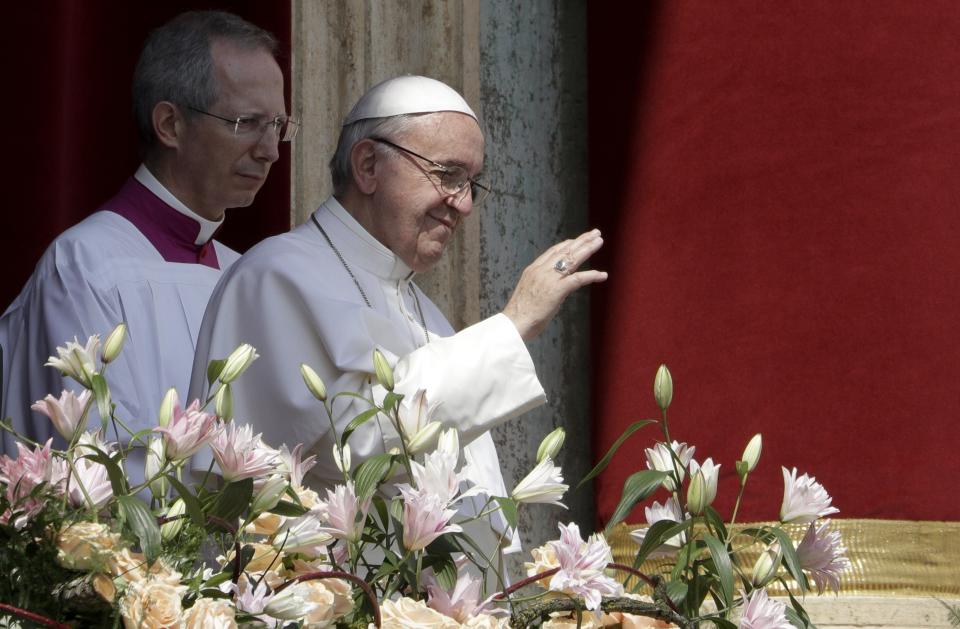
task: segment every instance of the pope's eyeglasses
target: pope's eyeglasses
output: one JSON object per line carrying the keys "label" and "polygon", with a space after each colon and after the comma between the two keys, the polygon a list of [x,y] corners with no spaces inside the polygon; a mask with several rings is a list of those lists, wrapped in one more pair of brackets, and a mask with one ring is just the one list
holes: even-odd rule
{"label": "pope's eyeglasses", "polygon": [[403,147],[383,138],[377,137],[369,137],[373,141],[381,143],[420,159],[429,164],[435,169],[435,173],[439,178],[441,190],[448,195],[462,195],[465,189],[469,189],[471,195],[473,206],[479,206],[487,197],[491,191],[487,186],[469,177],[465,169],[456,165],[445,165],[425,157],[409,149]]}
{"label": "pope's eyeglasses", "polygon": [[280,142],[291,142],[296,136],[300,126],[299,122],[285,114],[272,117],[262,116],[238,116],[234,118],[228,118],[187,105],[187,109],[225,122],[232,126],[235,136],[243,138],[261,138],[268,130],[272,126],[278,137]]}

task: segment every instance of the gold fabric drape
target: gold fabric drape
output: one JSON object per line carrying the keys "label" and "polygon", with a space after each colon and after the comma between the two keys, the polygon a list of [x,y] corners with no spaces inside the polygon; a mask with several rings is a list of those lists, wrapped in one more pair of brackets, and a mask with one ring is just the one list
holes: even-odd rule
{"label": "gold fabric drape", "polygon": [[[839,530],[852,567],[841,575],[841,595],[867,595],[960,597],[960,522],[846,519],[832,521],[831,530]],[[629,532],[641,525],[617,525],[609,539],[617,563],[632,564],[638,545],[629,537]],[[761,547],[757,545],[742,552],[742,569],[749,573]],[[661,573],[669,562],[664,559],[646,561],[641,569],[648,574]],[[805,527],[796,526],[787,528],[795,542],[802,538]],[[736,525],[735,530],[763,525],[763,523]],[[735,543],[746,542],[745,538],[738,538]]]}

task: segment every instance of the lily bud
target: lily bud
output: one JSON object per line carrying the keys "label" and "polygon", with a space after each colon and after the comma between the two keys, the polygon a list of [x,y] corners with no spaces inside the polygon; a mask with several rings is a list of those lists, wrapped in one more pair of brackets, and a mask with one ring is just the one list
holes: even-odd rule
{"label": "lily bud", "polygon": [[376,377],[380,385],[389,391],[393,391],[395,385],[393,371],[383,354],[376,348],[373,354],[373,360]]}
{"label": "lily bud", "polygon": [[263,609],[265,614],[281,620],[300,620],[319,606],[313,603],[308,600],[309,592],[295,585],[279,593],[270,600]]}
{"label": "lily bud", "polygon": [[320,377],[310,366],[302,363],[300,366],[300,371],[303,379],[308,389],[316,399],[322,402],[327,399],[327,391],[325,385]]}
{"label": "lily bud", "polygon": [[746,462],[747,472],[752,472],[757,466],[762,450],[762,437],[760,433],[756,433],[748,443],[743,453],[741,461]]}
{"label": "lily bud", "polygon": [[688,486],[687,497],[687,511],[694,515],[701,515],[708,504],[707,481],[702,470],[698,470],[692,477]]}
{"label": "lily bud", "polygon": [[538,464],[546,458],[556,460],[556,456],[561,448],[565,440],[565,431],[563,427],[557,427],[544,438],[538,448],[536,459]]}
{"label": "lily bud", "polygon": [[166,393],[162,400],[158,414],[158,425],[163,428],[168,427],[173,417],[174,408],[179,404],[179,399],[175,388],[170,388]]}
{"label": "lily bud", "polygon": [[661,363],[656,374],[653,390],[655,399],[657,404],[661,410],[666,411],[671,403],[673,394],[673,386],[672,377],[666,365]]}
{"label": "lily bud", "polygon": [[441,453],[446,456],[457,460],[460,454],[460,450],[458,433],[455,428],[449,428],[440,434],[437,445],[436,451]]}
{"label": "lily bud", "polygon": [[107,364],[116,359],[122,349],[125,339],[127,328],[126,323],[120,323],[114,328],[105,340],[102,356],[102,363]]}
{"label": "lily bud", "polygon": [[224,384],[219,388],[215,397],[215,414],[225,421],[231,421],[233,414],[233,402],[232,389],[229,384]]}
{"label": "lily bud", "polygon": [[288,485],[287,479],[283,475],[275,474],[268,478],[254,495],[252,500],[251,509],[254,513],[261,513],[269,510],[275,507],[284,493]]}
{"label": "lily bud", "polygon": [[162,438],[155,438],[150,440],[148,448],[146,452],[144,469],[145,479],[153,479],[149,484],[150,490],[156,498],[162,498],[167,494],[168,488],[168,480],[163,476],[158,476],[165,462],[165,447]]}
{"label": "lily bud", "polygon": [[256,352],[255,348],[248,344],[244,343],[232,352],[227,358],[219,377],[220,382],[227,385],[241,375],[259,355]]}
{"label": "lily bud", "polygon": [[339,470],[343,473],[348,473],[351,467],[351,452],[349,444],[345,444],[341,450],[337,444],[333,444],[333,458]]}
{"label": "lily bud", "polygon": [[433,446],[436,442],[441,429],[443,425],[438,421],[434,421],[429,423],[407,440],[407,452],[412,455],[420,453]]}
{"label": "lily bud", "polygon": [[183,527],[184,519],[177,516],[182,516],[186,510],[185,502],[179,498],[172,503],[166,514],[166,518],[176,518],[164,523],[160,527],[160,533],[163,540],[168,542],[177,536]]}
{"label": "lily bud", "polygon": [[754,565],[751,578],[752,585],[757,588],[763,587],[774,578],[778,570],[782,554],[779,542],[774,542],[765,549],[760,555]]}
{"label": "lily bud", "polygon": [[[384,477],[389,479],[397,472],[401,465],[395,458],[391,461],[391,465],[388,470]],[[389,449],[387,453],[395,457],[396,457],[402,454],[401,447],[395,446]]]}

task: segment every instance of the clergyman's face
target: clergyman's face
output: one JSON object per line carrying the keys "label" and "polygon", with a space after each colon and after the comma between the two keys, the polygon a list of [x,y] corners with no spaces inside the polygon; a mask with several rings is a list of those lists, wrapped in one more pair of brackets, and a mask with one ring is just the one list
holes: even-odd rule
{"label": "clergyman's face", "polygon": [[[206,218],[219,219],[226,208],[249,206],[265,181],[271,166],[278,158],[278,135],[272,127],[263,134],[255,133],[251,137],[235,136],[232,124],[202,114],[186,111],[185,126],[182,148],[177,157],[177,166],[182,187],[182,201],[193,210]],[[270,52],[262,48],[244,49],[226,40],[213,40],[211,50],[219,97],[206,111],[232,120],[240,116],[259,116],[267,119],[285,113],[282,72]]]}
{"label": "clergyman's face", "polygon": [[[373,196],[375,206],[370,229],[372,235],[394,252],[406,265],[416,272],[426,271],[437,263],[454,233],[461,219],[469,215],[473,206],[468,184],[463,194],[450,195],[440,188],[440,173],[428,162],[381,143],[377,149],[380,156],[377,161],[377,188]],[[484,139],[476,120],[462,113],[441,112],[421,117],[408,129],[398,136],[386,139],[445,166],[459,165],[472,177],[476,177],[483,166]]]}

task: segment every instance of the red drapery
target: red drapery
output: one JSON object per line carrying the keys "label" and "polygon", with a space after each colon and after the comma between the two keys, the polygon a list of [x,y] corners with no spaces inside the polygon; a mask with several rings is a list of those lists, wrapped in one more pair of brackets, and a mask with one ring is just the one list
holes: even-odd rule
{"label": "red drapery", "polygon": [[[17,2],[3,8],[7,29],[5,61],[4,132],[8,150],[5,160],[4,211],[0,219],[5,268],[0,285],[0,309],[5,309],[20,290],[46,246],[60,232],[84,218],[112,196],[139,163],[130,94],[132,72],[147,32],[184,10],[216,8],[234,12],[273,32],[280,41],[280,63],[285,74],[289,104],[290,36],[290,3],[241,0],[214,2],[172,0],[161,3],[125,2],[105,0],[59,0],[46,2]],[[289,150],[285,148],[253,206],[231,210],[219,238],[240,251],[269,235],[289,228]]]}
{"label": "red drapery", "polygon": [[[595,266],[610,270],[610,281],[593,292],[595,458],[599,457],[630,422],[657,414],[650,389],[658,363],[669,363],[676,382],[671,433],[723,465],[718,506],[728,516],[736,491],[734,463],[753,432],[765,434],[763,457],[749,488],[741,519],[776,519],[782,493],[781,464],[814,474],[833,495],[842,517],[959,520],[960,503],[951,487],[960,470],[955,450],[960,438],[960,273],[960,210],[960,46],[960,5],[953,2],[700,2],[684,0],[630,4],[589,3],[591,212],[594,223],[605,231],[606,247]],[[599,517],[609,519],[627,475],[643,466],[639,444],[649,445],[659,434],[651,428],[637,436],[597,483]]]}

